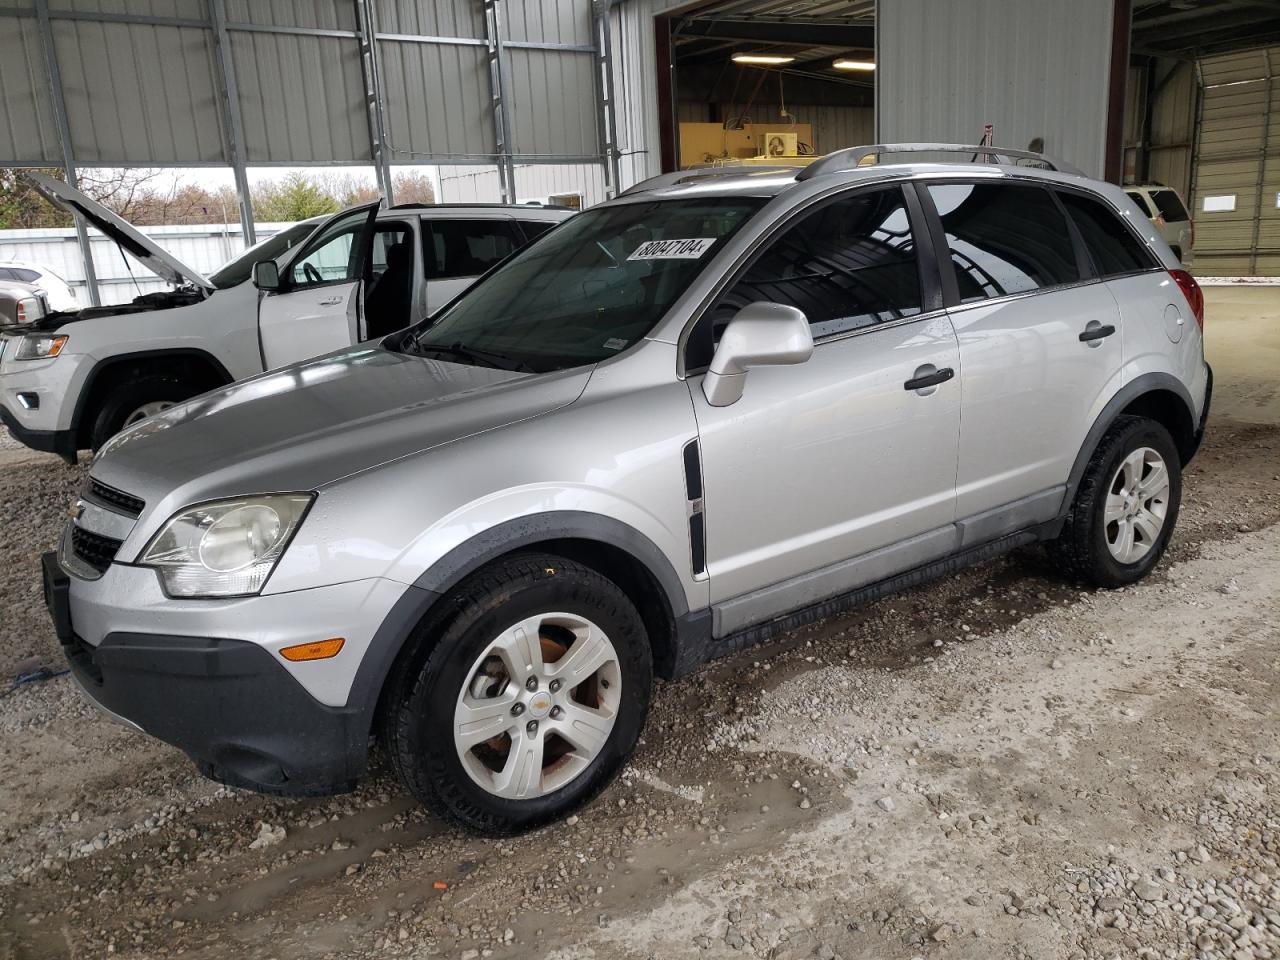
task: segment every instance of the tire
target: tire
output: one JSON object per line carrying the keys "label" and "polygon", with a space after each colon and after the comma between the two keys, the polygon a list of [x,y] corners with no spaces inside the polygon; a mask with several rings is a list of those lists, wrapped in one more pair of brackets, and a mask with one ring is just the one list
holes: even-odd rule
{"label": "tire", "polygon": [[174,377],[159,375],[146,375],[135,380],[125,381],[113,387],[100,404],[92,422],[89,437],[90,448],[95,452],[132,420],[138,412],[149,405],[174,405],[195,395],[191,388]]}
{"label": "tire", "polygon": [[[1160,561],[1177,520],[1181,494],[1181,459],[1170,433],[1161,424],[1143,417],[1121,416],[1105,433],[1085,470],[1063,529],[1049,548],[1051,557],[1071,575],[1099,587],[1114,588],[1129,585],[1145,577]],[[1159,485],[1155,463],[1162,460],[1167,476],[1167,487],[1159,497],[1146,498]],[[1122,526],[1131,515],[1132,551],[1126,551]],[[1108,521],[1107,512],[1110,502],[1123,518]],[[1139,475],[1142,481],[1135,487],[1125,478]],[[1154,518],[1160,520],[1158,530],[1152,530]],[[1127,463],[1130,472],[1121,475]]]}
{"label": "tire", "polygon": [[[634,605],[617,585],[590,568],[551,554],[529,554],[500,560],[470,577],[444,599],[445,609],[420,626],[406,656],[393,672],[383,697],[385,746],[395,772],[410,791],[432,812],[475,833],[493,836],[518,834],[563,817],[595,798],[617,774],[634,749],[647,716],[652,686],[651,645]],[[532,691],[507,664],[501,645],[515,635],[518,624],[537,634],[537,660],[546,662]],[[578,687],[553,679],[550,670],[574,677],[569,668],[588,654],[607,656],[600,639],[614,657]],[[472,705],[493,714],[492,721],[471,724],[487,738],[469,747],[459,739]],[[560,731],[581,743],[580,724],[591,743],[582,749],[560,736]],[[538,741],[537,763],[516,761]]]}

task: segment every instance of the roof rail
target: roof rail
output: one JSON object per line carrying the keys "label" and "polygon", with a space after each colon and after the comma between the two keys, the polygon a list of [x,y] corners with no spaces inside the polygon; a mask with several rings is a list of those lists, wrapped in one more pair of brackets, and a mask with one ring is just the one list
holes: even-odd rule
{"label": "roof rail", "polygon": [[836,151],[821,158],[798,172],[796,179],[802,181],[826,174],[851,170],[861,166],[870,158],[873,163],[878,163],[881,154],[913,153],[949,153],[972,154],[975,162],[978,156],[990,156],[998,158],[1033,160],[1050,170],[1085,177],[1085,174],[1071,165],[1038,153],[989,145],[969,145],[945,143],[894,143],[858,146]]}
{"label": "roof rail", "polygon": [[799,168],[789,165],[758,165],[736,164],[689,169],[662,174],[641,181],[624,190],[619,196],[625,196],[652,191],[706,177],[764,173],[793,172]]}

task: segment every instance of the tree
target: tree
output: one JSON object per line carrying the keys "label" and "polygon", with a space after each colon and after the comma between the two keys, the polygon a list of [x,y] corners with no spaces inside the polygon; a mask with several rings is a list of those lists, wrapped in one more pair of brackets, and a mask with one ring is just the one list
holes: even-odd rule
{"label": "tree", "polygon": [[434,204],[436,201],[433,183],[429,176],[417,171],[407,171],[393,175],[393,186],[395,203],[413,203]]}
{"label": "tree", "polygon": [[253,199],[255,220],[272,222],[293,222],[324,214],[336,212],[340,207],[338,200],[330,194],[319,180],[299,171],[293,171],[278,181],[260,185],[255,192]]}
{"label": "tree", "polygon": [[[0,229],[27,229],[53,227],[65,227],[73,225],[72,217],[49,204],[21,175],[28,170],[15,168],[2,168],[0,172]],[[34,168],[39,172],[58,179],[65,179],[63,171],[55,168]]]}

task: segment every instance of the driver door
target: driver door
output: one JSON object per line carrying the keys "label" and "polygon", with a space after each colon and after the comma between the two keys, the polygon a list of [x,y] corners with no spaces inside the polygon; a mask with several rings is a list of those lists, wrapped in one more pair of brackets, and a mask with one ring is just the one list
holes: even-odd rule
{"label": "driver door", "polygon": [[259,329],[264,368],[271,369],[358,343],[364,267],[378,207],[375,203],[340,212],[316,231],[312,238],[280,272],[280,290],[264,294],[259,309]]}

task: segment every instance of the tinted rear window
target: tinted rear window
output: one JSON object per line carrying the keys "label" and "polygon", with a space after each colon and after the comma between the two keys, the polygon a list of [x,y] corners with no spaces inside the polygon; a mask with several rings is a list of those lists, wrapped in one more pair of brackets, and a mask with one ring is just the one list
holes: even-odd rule
{"label": "tinted rear window", "polygon": [[1153,216],[1152,210],[1143,193],[1136,191],[1127,191],[1128,197],[1133,200],[1142,212],[1149,217]]}
{"label": "tinted rear window", "polygon": [[513,221],[505,219],[464,220],[460,219],[440,219],[430,222],[430,228],[424,236],[428,280],[436,280],[479,276],[523,245],[523,239],[517,233]]}
{"label": "tinted rear window", "polygon": [[1185,207],[1175,191],[1168,189],[1155,191],[1152,195],[1152,199],[1166,222],[1179,222],[1188,220],[1189,216]]}
{"label": "tinted rear window", "polygon": [[1099,274],[1105,277],[1142,271],[1159,265],[1145,245],[1139,240],[1110,206],[1100,201],[1075,193],[1062,191],[1058,194],[1080,232]]}
{"label": "tinted rear window", "polygon": [[932,184],[928,188],[944,228],[962,302],[970,302],[1074,282],[1081,279],[1067,222],[1048,190],[1036,185],[984,184]]}

